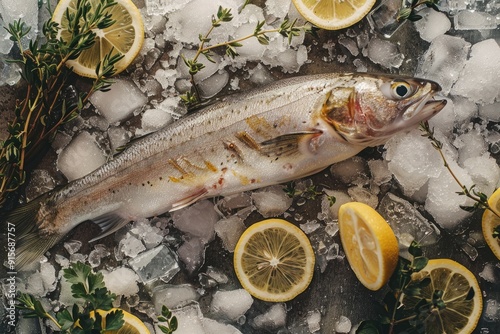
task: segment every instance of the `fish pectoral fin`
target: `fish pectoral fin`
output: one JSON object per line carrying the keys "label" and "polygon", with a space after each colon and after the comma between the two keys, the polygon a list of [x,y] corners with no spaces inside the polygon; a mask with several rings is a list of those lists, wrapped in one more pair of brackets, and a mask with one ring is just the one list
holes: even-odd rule
{"label": "fish pectoral fin", "polygon": [[203,187],[203,188],[198,189],[197,191],[190,195],[174,203],[169,211],[170,212],[172,212],[183,208],[188,206],[205,197],[208,193],[207,189]]}
{"label": "fish pectoral fin", "polygon": [[311,135],[319,134],[322,132],[319,130],[312,130],[310,131],[303,131],[281,135],[277,137],[264,141],[259,144],[260,148],[259,151],[263,154],[270,156],[274,156],[291,155],[297,152],[299,148],[299,143],[302,138],[306,136]]}
{"label": "fish pectoral fin", "polygon": [[109,213],[91,220],[101,228],[101,233],[96,237],[90,240],[90,242],[93,242],[109,235],[115,232],[130,222],[130,219],[126,219],[120,216],[115,213]]}

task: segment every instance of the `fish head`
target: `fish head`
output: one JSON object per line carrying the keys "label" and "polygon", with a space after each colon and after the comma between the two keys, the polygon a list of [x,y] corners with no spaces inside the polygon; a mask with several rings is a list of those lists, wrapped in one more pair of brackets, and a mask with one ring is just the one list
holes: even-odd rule
{"label": "fish head", "polygon": [[336,131],[343,139],[352,144],[366,146],[375,146],[380,145],[397,132],[410,128],[423,121],[427,120],[439,112],[446,104],[446,100],[434,100],[434,95],[441,90],[440,85],[430,80],[398,76],[360,74],[352,76],[352,84],[332,89],[322,107],[321,117],[333,126]]}

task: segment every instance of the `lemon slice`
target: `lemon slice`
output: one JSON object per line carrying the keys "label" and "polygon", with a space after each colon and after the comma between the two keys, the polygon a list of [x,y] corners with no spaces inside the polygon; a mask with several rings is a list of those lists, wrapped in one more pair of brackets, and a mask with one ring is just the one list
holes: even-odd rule
{"label": "lemon slice", "polygon": [[[493,213],[489,210],[485,210],[483,214],[482,221],[482,227],[483,233],[485,240],[492,251],[499,260],[500,258],[500,239],[493,236],[494,229],[500,225],[500,218]],[[500,187],[492,194],[488,200],[488,203],[491,208],[500,214]]]}
{"label": "lemon slice", "polygon": [[[105,331],[104,334],[150,334],[150,332],[143,322],[138,318],[130,313],[120,309],[114,308],[108,311],[100,310],[96,310],[101,315],[102,319],[102,328],[105,328],[106,322],[106,315],[111,312],[118,310],[122,310],[123,314],[124,325],[118,330],[109,331]],[[90,313],[91,318],[93,318],[93,312]]]}
{"label": "lemon slice", "polygon": [[[124,70],[134,59],[141,49],[144,39],[144,29],[142,17],[139,11],[131,0],[115,0],[116,4],[106,10],[116,22],[108,28],[100,29],[96,27],[93,31],[96,33],[95,44],[90,48],[83,51],[77,59],[67,61],[67,65],[73,68],[73,71],[80,75],[88,77],[95,78],[96,76],[95,70],[99,62],[113,49],[113,54],[119,53],[125,56],[115,65],[116,74]],[[52,20],[60,25],[59,37],[66,41],[71,40],[71,34],[68,30],[68,21],[66,15],[66,10],[73,14],[76,10],[77,0],[61,0],[58,4],[53,13]],[[90,3],[92,8],[91,13],[93,13],[100,0],[85,0]]]}
{"label": "lemon slice", "polygon": [[307,20],[316,26],[320,28],[331,30],[336,30],[345,28],[351,26],[361,20],[368,13],[377,0],[292,0],[299,13]]}
{"label": "lemon slice", "polygon": [[395,269],[398,261],[399,251],[397,239],[393,231],[384,218],[368,205],[358,202],[350,202],[340,206],[338,220],[340,237],[342,245],[348,261],[352,269],[359,280],[365,287],[371,290],[377,290],[386,284]]}
{"label": "lemon slice", "polygon": [[[426,278],[430,278],[431,282],[426,286],[421,288],[421,295],[417,297],[404,295],[403,302],[405,308],[413,309],[424,298],[429,303],[435,302],[424,321],[426,333],[434,333],[459,334],[472,333],[480,318],[483,306],[481,290],[475,276],[464,266],[450,259],[434,259],[429,261],[425,268],[417,273],[412,274],[412,281],[409,286],[414,282],[419,282]],[[436,298],[436,292],[440,291],[441,297]]]}
{"label": "lemon slice", "polygon": [[234,267],[238,278],[242,286],[253,296],[264,301],[277,302],[289,301],[305,290],[309,285],[313,275],[315,260],[314,253],[309,240],[302,230],[287,221],[280,219],[267,219],[252,225],[242,234],[235,248],[234,255]]}

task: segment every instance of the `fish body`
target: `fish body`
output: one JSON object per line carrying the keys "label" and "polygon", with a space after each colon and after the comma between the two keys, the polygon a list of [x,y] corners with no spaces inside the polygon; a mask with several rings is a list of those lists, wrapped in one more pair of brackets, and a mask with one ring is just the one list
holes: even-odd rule
{"label": "fish body", "polygon": [[83,178],[71,182],[63,188],[50,192],[14,211],[7,219],[17,225],[21,234],[18,238],[17,265],[21,267],[34,260],[50,248],[82,221],[91,220],[101,226],[103,236],[115,231],[130,221],[153,216],[182,208],[204,198],[241,192],[295,179],[315,173],[334,163],[352,157],[366,147],[381,144],[396,132],[403,130],[431,117],[444,107],[445,101],[433,101],[433,95],[440,90],[439,85],[431,81],[393,76],[362,74],[325,74],[292,78],[246,93],[229,96],[217,103],[183,118],[169,126],[133,144],[113,160]]}

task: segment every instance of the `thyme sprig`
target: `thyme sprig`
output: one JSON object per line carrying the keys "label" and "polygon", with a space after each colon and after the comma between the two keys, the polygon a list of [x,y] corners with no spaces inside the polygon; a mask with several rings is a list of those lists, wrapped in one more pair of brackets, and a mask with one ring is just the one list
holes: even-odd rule
{"label": "thyme sprig", "polygon": [[412,0],[408,7],[405,6],[406,0],[403,0],[402,8],[400,10],[397,17],[397,21],[401,22],[407,20],[414,22],[423,19],[421,15],[417,14],[418,8],[425,5],[426,7],[431,8],[439,12],[437,5],[440,0]]}
{"label": "thyme sprig", "polygon": [[197,60],[202,54],[209,62],[215,62],[213,58],[213,50],[219,48],[225,47],[225,54],[231,58],[234,58],[238,56],[237,48],[242,46],[241,42],[251,38],[256,38],[261,45],[268,45],[270,41],[269,34],[278,33],[288,39],[289,45],[293,38],[300,35],[302,31],[306,33],[314,34],[318,29],[310,25],[297,26],[296,20],[291,21],[286,19],[282,22],[278,28],[268,29],[264,29],[265,20],[258,22],[255,27],[253,33],[239,38],[211,45],[207,45],[212,41],[210,37],[214,30],[219,27],[224,23],[232,21],[233,17],[230,8],[224,8],[220,5],[216,15],[212,16],[212,23],[210,28],[206,34],[199,34],[199,46],[193,58],[188,59],[181,55],[185,65],[188,67],[194,92],[189,92],[180,97],[186,105],[191,105],[201,101],[199,92],[194,79],[194,75],[201,71],[205,66]]}
{"label": "thyme sprig", "polygon": [[[388,284],[390,290],[385,296],[383,300],[383,308],[379,318],[380,319],[363,321],[355,332],[358,334],[376,334],[411,333],[419,333],[423,332],[424,320],[432,311],[437,304],[441,305],[442,300],[438,298],[429,301],[421,296],[421,290],[430,284],[429,278],[419,281],[412,280],[412,275],[422,270],[428,264],[428,259],[424,256],[419,244],[413,241],[408,250],[413,259],[409,260],[400,257],[395,271],[391,277]],[[421,298],[420,302],[414,308],[404,307],[403,302],[404,296],[409,296]]]}
{"label": "thyme sprig", "polygon": [[112,0],[103,0],[94,9],[89,0],[77,0],[75,12],[67,10],[64,15],[68,23],[66,28],[70,35],[63,40],[59,35],[61,28],[59,24],[49,19],[43,26],[43,34],[47,40],[43,43],[38,40],[30,41],[28,48],[24,48],[21,40],[27,35],[31,28],[19,19],[5,28],[10,33],[10,38],[19,48],[19,58],[9,61],[19,65],[22,71],[21,75],[26,83],[26,91],[23,98],[16,103],[14,120],[8,126],[8,138],[0,144],[0,208],[3,208],[9,195],[13,194],[25,183],[27,166],[43,153],[59,128],[74,119],[94,92],[109,90],[111,84],[110,77],[115,74],[115,64],[124,56],[111,50],[96,67],[96,78],[88,91],[72,94],[68,84],[72,72],[66,65],[68,60],[76,59],[85,50],[93,46],[96,39],[95,29],[103,29],[111,26],[116,22],[111,19],[110,9],[117,3]]}
{"label": "thyme sprig", "polygon": [[463,184],[458,178],[449,165],[443,152],[443,144],[435,137],[434,133],[434,129],[432,129],[427,121],[420,123],[420,128],[423,133],[422,136],[427,137],[430,141],[433,147],[438,151],[445,166],[452,177],[462,190],[456,194],[468,197],[474,201],[474,205],[470,206],[460,206],[460,208],[466,211],[470,212],[474,212],[480,209],[485,209],[489,210],[498,217],[500,218],[500,214],[493,208],[489,204],[487,195],[477,190],[475,185],[468,187]]}

